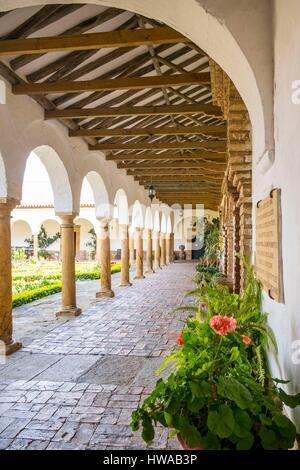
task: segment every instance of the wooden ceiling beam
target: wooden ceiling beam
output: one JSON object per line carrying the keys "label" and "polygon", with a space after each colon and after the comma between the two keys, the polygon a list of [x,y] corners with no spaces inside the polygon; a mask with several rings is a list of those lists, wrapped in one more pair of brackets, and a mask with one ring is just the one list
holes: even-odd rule
{"label": "wooden ceiling beam", "polygon": [[16,94],[27,94],[31,95],[38,94],[61,93],[68,92],[73,93],[89,91],[120,90],[124,89],[129,90],[137,90],[147,88],[151,88],[153,89],[173,86],[200,84],[205,84],[210,83],[210,73],[185,73],[187,74],[165,76],[130,77],[99,80],[95,80],[75,81],[63,80],[55,82],[29,83],[20,84],[13,87],[13,92]]}
{"label": "wooden ceiling beam", "polygon": [[155,163],[154,165],[150,163],[146,164],[133,162],[135,163],[126,162],[128,163],[118,163],[116,168],[123,169],[134,169],[141,170],[154,168],[155,170],[165,168],[181,168],[185,169],[194,168],[198,168],[207,169],[212,171],[221,173],[225,173],[226,166],[226,162],[223,163],[202,161],[202,162],[191,163],[189,162],[173,162]]}
{"label": "wooden ceiling beam", "polygon": [[206,152],[195,152],[182,155],[181,154],[167,153],[164,152],[159,154],[146,153],[136,154],[122,154],[116,155],[110,154],[106,155],[106,159],[110,161],[125,161],[129,160],[134,161],[158,161],[165,160],[180,161],[186,158],[189,160],[196,160],[209,159],[218,161],[226,159],[226,153]]}
{"label": "wooden ceiling beam", "polygon": [[0,41],[0,56],[8,56],[24,54],[27,55],[39,53],[60,52],[95,49],[106,48],[121,48],[131,46],[140,46],[158,44],[168,44],[189,43],[189,39],[170,27],[164,26],[151,29],[145,28],[145,29],[117,31],[72,35],[57,36],[22,39],[12,39]]}
{"label": "wooden ceiling beam", "polygon": [[184,142],[158,142],[160,143],[153,142],[125,143],[119,142],[121,143],[105,144],[106,143],[97,144],[88,148],[91,150],[99,150],[103,151],[107,150],[142,150],[173,149],[203,149],[204,151],[208,149],[217,150],[221,152],[226,152],[226,142],[222,141],[212,141],[198,142],[186,141]]}
{"label": "wooden ceiling beam", "polygon": [[226,125],[216,126],[203,125],[195,126],[184,126],[176,125],[178,126],[144,127],[122,128],[105,129],[101,128],[91,129],[81,129],[74,131],[70,131],[69,135],[72,137],[94,137],[117,136],[142,136],[165,135],[199,135],[216,136],[226,138]]}
{"label": "wooden ceiling beam", "polygon": [[144,175],[134,174],[134,180],[137,181],[142,185],[145,183],[150,183],[156,184],[156,182],[163,182],[167,181],[171,183],[186,183],[195,182],[199,183],[201,182],[212,183],[216,185],[220,184],[224,178],[216,178],[209,176],[201,174],[191,175],[186,175],[181,173],[177,174],[170,174],[172,175],[166,174],[158,174]]}
{"label": "wooden ceiling beam", "polygon": [[190,115],[201,114],[222,119],[222,113],[219,107],[208,104],[198,103],[200,104],[186,105],[187,104],[164,106],[166,105],[158,106],[130,106],[128,105],[116,107],[110,107],[104,106],[92,108],[69,108],[60,110],[58,109],[45,112],[45,119],[69,119],[78,118],[101,117],[141,116]]}
{"label": "wooden ceiling beam", "polygon": [[127,174],[129,175],[142,177],[145,176],[155,176],[168,175],[182,176],[182,178],[189,176],[197,176],[201,177],[205,179],[211,177],[215,181],[220,180],[218,181],[223,181],[224,176],[219,176],[218,174],[214,175],[208,175],[204,172],[199,169],[191,169],[193,170],[187,169],[159,169],[152,168],[145,170],[137,170],[131,169],[127,170]]}

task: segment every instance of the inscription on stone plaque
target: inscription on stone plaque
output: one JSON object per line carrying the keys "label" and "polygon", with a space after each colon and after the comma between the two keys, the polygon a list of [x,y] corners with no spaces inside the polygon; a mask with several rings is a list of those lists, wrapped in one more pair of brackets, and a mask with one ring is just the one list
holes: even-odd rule
{"label": "inscription on stone plaque", "polygon": [[279,302],[284,302],[282,279],[281,235],[281,189],[273,189],[269,196],[257,203],[256,212],[256,253],[255,264],[257,277],[261,283],[263,288],[271,298]]}

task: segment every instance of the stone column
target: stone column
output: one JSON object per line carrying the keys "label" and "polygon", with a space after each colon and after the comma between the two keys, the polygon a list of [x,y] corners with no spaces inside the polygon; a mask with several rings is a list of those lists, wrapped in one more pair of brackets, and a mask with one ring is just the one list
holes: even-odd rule
{"label": "stone column", "polygon": [[101,274],[100,283],[101,287],[99,292],[95,293],[97,298],[104,297],[114,297],[114,293],[111,288],[111,266],[110,262],[111,260],[110,245],[109,222],[107,219],[101,219],[100,222],[100,266]]}
{"label": "stone column", "polygon": [[33,256],[34,258],[38,258],[38,253],[39,249],[38,242],[38,234],[33,234]]}
{"label": "stone column", "polygon": [[132,285],[130,282],[129,265],[129,238],[128,225],[126,224],[120,224],[119,227],[121,238],[121,279],[120,286],[123,287],[128,287]]}
{"label": "stone column", "polygon": [[136,239],[136,267],[135,278],[133,279],[144,279],[143,270],[143,232],[141,228],[137,227],[136,227],[135,231]]}
{"label": "stone column", "polygon": [[239,258],[235,255],[236,253],[240,253],[240,217],[239,212],[240,212],[238,207],[235,207],[233,211],[233,238],[234,242],[233,243],[234,255],[233,268],[233,290],[235,293],[239,293],[241,288],[240,269],[240,262]]}
{"label": "stone column", "polygon": [[174,262],[174,233],[171,233],[170,236],[170,262]]}
{"label": "stone column", "polygon": [[170,237],[170,233],[166,233],[165,235],[166,243],[166,263],[167,265],[170,264],[170,256],[171,246]]}
{"label": "stone column", "polygon": [[147,269],[145,273],[147,274],[154,273],[153,266],[153,262],[152,258],[153,254],[152,253],[153,249],[152,244],[152,230],[150,229],[146,229],[147,243]]}
{"label": "stone column", "polygon": [[160,241],[160,233],[159,231],[155,231],[153,232],[154,236],[155,250],[154,265],[154,269],[156,270],[160,269],[160,260],[161,256]]}
{"label": "stone column", "polygon": [[130,265],[133,266],[135,262],[134,255],[134,232],[130,231],[129,234],[129,257]]}
{"label": "stone column", "polygon": [[10,222],[12,209],[15,207],[16,203],[14,200],[0,199],[0,343],[0,351],[8,355],[16,351],[22,347],[22,344],[18,342],[14,342],[12,336],[13,327],[12,314],[12,286],[11,263],[11,226]]}
{"label": "stone column", "polygon": [[161,253],[160,266],[162,267],[166,265],[166,234],[161,232],[160,236],[161,238]]}
{"label": "stone column", "polygon": [[62,307],[60,311],[56,313],[56,316],[77,316],[81,314],[81,309],[76,306],[76,288],[75,265],[74,228],[74,214],[68,215],[62,214],[58,214],[62,221],[61,226],[61,246],[62,268]]}

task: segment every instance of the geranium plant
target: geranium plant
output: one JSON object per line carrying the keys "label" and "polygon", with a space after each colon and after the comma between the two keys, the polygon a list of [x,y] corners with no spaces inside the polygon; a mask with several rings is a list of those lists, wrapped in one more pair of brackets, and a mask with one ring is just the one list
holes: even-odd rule
{"label": "geranium plant", "polygon": [[132,413],[132,430],[137,431],[141,425],[143,438],[149,445],[153,440],[157,423],[169,428],[188,448],[252,450],[259,449],[287,449],[293,446],[296,436],[295,426],[282,412],[284,403],[292,407],[300,405],[300,394],[293,396],[287,395],[280,386],[281,381],[271,378],[267,371],[263,348],[269,339],[274,344],[274,339],[266,324],[266,315],[260,314],[260,289],[250,268],[247,286],[242,297],[235,294],[230,294],[225,286],[211,285],[197,289],[196,316],[187,319],[184,327],[177,340],[177,348],[161,367],[158,373],[168,364],[173,363],[173,370],[166,380],[159,379],[153,391],[140,407]]}

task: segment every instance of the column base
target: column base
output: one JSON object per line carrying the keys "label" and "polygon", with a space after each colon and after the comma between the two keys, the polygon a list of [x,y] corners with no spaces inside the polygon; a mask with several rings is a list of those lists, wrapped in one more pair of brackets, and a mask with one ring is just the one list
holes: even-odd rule
{"label": "column base", "polygon": [[79,308],[75,307],[66,307],[56,313],[56,317],[75,317],[79,316],[82,312],[83,311]]}
{"label": "column base", "polygon": [[121,287],[131,287],[132,285],[132,283],[130,282],[126,282],[128,283],[122,283],[118,286]]}
{"label": "column base", "polygon": [[146,270],[145,273],[146,274],[150,274],[155,273],[154,269],[148,269],[150,270]]}
{"label": "column base", "polygon": [[134,275],[134,280],[143,279],[145,279],[145,276],[143,275],[136,275],[135,277]]}
{"label": "column base", "polygon": [[114,292],[110,289],[101,289],[100,291],[96,293],[96,298],[108,297],[111,298],[115,296]]}
{"label": "column base", "polygon": [[21,349],[22,348],[22,344],[23,343],[19,342],[12,341],[11,343],[7,344],[5,344],[5,356],[8,356]]}

